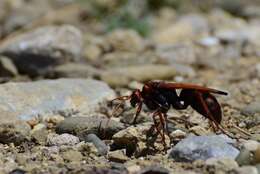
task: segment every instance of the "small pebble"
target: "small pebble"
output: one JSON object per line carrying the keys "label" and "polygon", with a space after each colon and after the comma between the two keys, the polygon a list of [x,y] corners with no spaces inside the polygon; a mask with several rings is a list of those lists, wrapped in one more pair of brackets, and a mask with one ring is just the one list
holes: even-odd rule
{"label": "small pebble", "polygon": [[56,146],[67,145],[72,146],[78,143],[79,143],[79,138],[75,136],[70,134],[65,133],[60,135],[54,134],[49,134],[47,138],[47,144],[51,146]]}
{"label": "small pebble", "polygon": [[114,162],[123,163],[129,160],[130,159],[126,156],[124,151],[122,150],[115,150],[117,151],[112,151],[108,153],[108,158],[109,160]]}
{"label": "small pebble", "polygon": [[94,134],[88,134],[85,139],[86,142],[90,142],[94,144],[94,145],[97,149],[99,154],[102,155],[102,156],[107,154],[109,149],[108,150],[108,146],[98,137]]}

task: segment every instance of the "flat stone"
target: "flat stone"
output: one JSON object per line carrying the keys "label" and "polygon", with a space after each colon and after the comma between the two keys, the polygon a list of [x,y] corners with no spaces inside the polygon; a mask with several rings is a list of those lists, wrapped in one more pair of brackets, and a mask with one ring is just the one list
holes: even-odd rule
{"label": "flat stone", "polygon": [[48,67],[63,63],[71,60],[78,61],[80,57],[82,46],[82,36],[80,31],[76,28],[72,26],[68,25],[64,25],[60,26],[47,26],[35,29],[35,30],[24,33],[9,39],[4,42],[0,45],[0,53],[7,56],[11,58],[17,66],[19,70],[31,74],[29,75],[34,75],[34,73],[40,74],[44,72]]}
{"label": "flat stone", "polygon": [[163,80],[164,79],[168,79],[173,77],[177,74],[174,66],[168,65],[163,65],[150,64],[146,65],[140,65],[130,66],[115,68],[111,70],[105,71],[105,72],[101,74],[100,78],[107,83],[112,86],[127,86],[130,82],[130,81],[134,80],[142,82],[150,80],[159,79]]}
{"label": "flat stone", "polygon": [[61,133],[69,133],[77,135],[82,140],[86,140],[86,137],[90,134],[95,134],[100,137],[103,138],[110,138],[117,132],[125,128],[123,124],[119,122],[113,120],[109,120],[106,116],[100,116],[96,115],[98,116],[82,117],[71,117],[66,119],[57,125],[56,130],[56,132]]}
{"label": "flat stone", "polygon": [[109,88],[107,84],[99,81],[88,79],[85,80],[81,79],[61,79],[57,80],[45,80],[33,82],[15,83],[8,83],[0,85],[0,112],[3,113],[12,114],[14,118],[28,121],[36,116],[63,112],[64,114],[75,110],[84,113],[88,113],[93,112],[99,109],[99,104],[105,101],[114,97],[114,93],[112,89]]}
{"label": "flat stone", "polygon": [[109,160],[114,162],[123,163],[129,160],[128,158],[122,150],[115,150],[117,151],[112,151],[108,153],[108,158]]}
{"label": "flat stone", "polygon": [[212,136],[190,136],[182,140],[173,147],[169,155],[169,158],[173,158],[177,161],[181,161],[186,162],[192,161],[200,159],[201,160],[206,160],[210,158],[219,158],[228,157],[232,159],[236,158],[236,157],[239,153],[239,151],[231,145],[227,143],[231,141],[220,136],[214,136],[216,135]]}

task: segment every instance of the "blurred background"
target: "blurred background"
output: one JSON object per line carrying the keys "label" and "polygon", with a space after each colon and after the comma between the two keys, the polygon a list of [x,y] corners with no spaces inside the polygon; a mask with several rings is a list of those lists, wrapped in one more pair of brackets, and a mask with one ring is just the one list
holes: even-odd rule
{"label": "blurred background", "polygon": [[131,82],[143,82],[154,79],[171,80],[179,82],[184,81],[229,88],[230,84],[248,82],[257,84],[260,76],[259,52],[260,42],[260,1],[232,0],[145,0],[141,1],[137,0],[48,0],[44,1],[32,0],[1,0],[0,5],[0,39],[0,68],[1,82],[37,80],[44,78],[55,78],[68,77],[91,78],[103,80],[113,87],[135,87],[139,84]]}

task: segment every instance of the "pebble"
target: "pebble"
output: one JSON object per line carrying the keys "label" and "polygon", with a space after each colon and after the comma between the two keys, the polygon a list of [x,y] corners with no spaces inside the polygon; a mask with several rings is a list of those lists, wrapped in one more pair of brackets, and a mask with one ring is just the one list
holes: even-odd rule
{"label": "pebble", "polygon": [[229,158],[210,158],[206,160],[205,163],[206,165],[215,166],[217,168],[226,169],[224,170],[229,171],[235,169],[239,167],[237,162],[233,159]]}
{"label": "pebble", "polygon": [[175,23],[174,23],[168,27],[158,31],[154,33],[152,37],[154,41],[155,42],[163,44],[174,44],[180,42],[191,40],[201,37],[208,34],[209,30],[208,22],[204,16],[197,14],[189,14],[183,16]]}
{"label": "pebble", "polygon": [[210,133],[204,128],[200,126],[194,126],[190,128],[189,131],[190,131],[196,135],[206,135]]}
{"label": "pebble", "polygon": [[67,161],[75,162],[79,162],[81,161],[83,157],[81,153],[77,151],[73,150],[70,150],[66,151],[61,153],[61,154],[64,160]]}
{"label": "pebble", "polygon": [[[16,119],[12,117],[8,114],[5,114],[5,112],[2,112],[0,118],[0,142],[6,144],[13,143],[16,145],[18,145],[28,140],[31,128],[30,127],[26,122],[19,120]],[[7,118],[9,119],[6,119]]]}
{"label": "pebble", "polygon": [[27,73],[31,75],[40,74],[44,73],[48,67],[67,62],[71,60],[75,61],[79,61],[82,47],[82,35],[80,31],[76,28],[72,26],[68,25],[64,25],[60,26],[49,26],[41,27],[29,32],[21,34],[6,41],[0,45],[0,50],[1,54],[5,55],[11,58],[14,62],[19,70]]}
{"label": "pebble", "polygon": [[93,143],[96,148],[97,148],[98,152],[99,155],[103,155],[102,156],[107,154],[109,150],[108,146],[94,134],[88,134],[84,140],[87,142],[89,142]]}
{"label": "pebble", "polygon": [[18,71],[16,67],[12,61],[12,60],[7,57],[3,56],[1,56],[0,59],[0,76],[9,77],[13,77],[18,75]]}
{"label": "pebble", "polygon": [[170,136],[171,138],[177,140],[175,139],[179,140],[177,139],[182,139],[186,137],[187,133],[181,130],[178,129],[173,131],[170,133]]}
{"label": "pebble", "polygon": [[97,45],[92,44],[92,45],[85,46],[87,47],[84,49],[84,55],[85,55],[87,60],[93,61],[98,60],[99,57],[101,56],[102,52],[101,48]]}
{"label": "pebble", "polygon": [[168,79],[174,77],[177,73],[174,66],[168,65],[164,65],[148,64],[146,65],[142,65],[130,66],[115,68],[111,70],[103,72],[100,77],[103,81],[107,82],[109,85],[114,86],[126,86],[131,82],[129,81],[135,80],[141,82],[157,79],[163,80],[164,79]]}
{"label": "pebble", "polygon": [[170,174],[170,171],[167,169],[161,166],[155,165],[151,166],[146,167],[139,172],[137,173],[140,174]]}
{"label": "pebble", "polygon": [[250,151],[255,151],[258,147],[259,145],[260,147],[260,143],[256,141],[252,140],[245,140],[247,141],[243,142],[243,144],[242,144],[244,148]]}
{"label": "pebble", "polygon": [[82,141],[83,142],[81,142],[76,145],[76,149],[81,152],[84,156],[96,157],[96,156],[100,155],[98,151],[98,150],[93,143],[90,143]]}
{"label": "pebble", "polygon": [[162,45],[158,45],[156,49],[156,53],[158,54],[159,58],[159,60],[157,61],[163,62],[167,64],[177,64],[175,63],[184,64],[192,64],[196,62],[196,54],[194,49],[194,45],[193,45],[189,43],[176,43],[178,44]]}
{"label": "pebble", "polygon": [[54,134],[49,134],[47,138],[47,144],[50,146],[57,146],[66,145],[71,146],[75,145],[80,142],[78,137],[75,136],[70,134],[65,133],[60,135]]}
{"label": "pebble", "polygon": [[[148,122],[147,123],[139,124],[135,126],[131,126],[127,128],[120,131],[113,135],[112,140],[114,141],[113,146],[116,149],[126,149],[126,153],[128,156],[133,154],[136,156],[145,156],[149,150],[152,151],[162,151],[164,150],[164,146],[162,142],[161,141],[161,136],[159,135],[155,135],[151,134],[151,129],[152,123]],[[166,146],[169,147],[170,145],[170,141],[169,137],[166,134],[165,137]],[[157,132],[153,129],[153,133]]]}
{"label": "pebble", "polygon": [[46,128],[47,127],[43,124],[42,123],[38,124],[35,126],[34,127],[31,131],[31,133],[30,133],[32,138],[38,143],[41,144],[45,144],[47,139],[48,131]]}
{"label": "pebble", "polygon": [[239,154],[236,158],[237,163],[240,165],[248,165],[252,164],[253,160],[253,156],[252,151],[251,153],[248,149],[244,148],[242,149],[241,150]]}
{"label": "pebble", "polygon": [[253,102],[248,105],[242,109],[241,113],[247,116],[253,116],[255,114],[260,114],[260,101],[257,101]]}
{"label": "pebble", "polygon": [[115,150],[117,151],[112,151],[108,153],[108,158],[109,160],[114,162],[123,163],[129,160],[130,159],[126,156],[124,151],[122,150]]}
{"label": "pebble", "polygon": [[172,148],[170,154],[169,153],[169,158],[173,158],[177,161],[188,162],[200,159],[202,160],[206,160],[210,158],[215,158],[220,157],[218,158],[228,157],[234,159],[239,153],[239,151],[235,148],[232,145],[228,144],[228,140],[225,139],[220,136],[189,136],[178,143]]}
{"label": "pebble", "polygon": [[254,166],[257,168],[258,171],[258,174],[260,173],[260,164],[258,164]]}
{"label": "pebble", "polygon": [[106,37],[106,41],[110,46],[111,44],[112,49],[119,51],[127,51],[131,52],[131,51],[135,52],[136,51],[140,51],[144,48],[144,44],[142,39],[136,31],[128,29],[122,30],[120,28],[109,33],[108,34]]}
{"label": "pebble", "polygon": [[99,109],[101,105],[100,104],[105,102],[110,99],[114,98],[115,95],[113,90],[105,83],[100,81],[88,79],[59,79],[57,80],[43,80],[32,82],[14,82],[2,84],[0,86],[0,112],[3,113],[14,115],[13,118],[18,119],[24,120],[28,121],[37,116],[41,116],[53,114],[61,113],[66,116],[70,114],[74,111],[78,111],[84,113],[88,113],[93,112]]}
{"label": "pebble", "polygon": [[236,171],[235,172],[238,174],[258,174],[258,171],[256,167],[252,166],[243,166],[234,170]]}
{"label": "pebble", "polygon": [[55,78],[59,78],[63,77],[70,78],[90,78],[94,76],[99,74],[100,72],[101,71],[97,69],[92,66],[83,64],[75,63],[67,63],[65,64],[59,65],[54,68],[52,69],[54,70],[49,71],[46,76],[48,77]]}
{"label": "pebble", "polygon": [[142,168],[138,165],[129,165],[131,166],[127,166],[126,168],[129,173],[136,173],[140,171],[141,169]]}
{"label": "pebble", "polygon": [[125,127],[122,123],[115,121],[111,119],[110,120],[105,116],[95,115],[97,116],[81,117],[73,117],[67,118],[56,126],[56,132],[61,133],[69,133],[77,135],[80,139],[84,140],[88,134],[94,134],[101,138],[110,138],[116,133],[125,128]]}

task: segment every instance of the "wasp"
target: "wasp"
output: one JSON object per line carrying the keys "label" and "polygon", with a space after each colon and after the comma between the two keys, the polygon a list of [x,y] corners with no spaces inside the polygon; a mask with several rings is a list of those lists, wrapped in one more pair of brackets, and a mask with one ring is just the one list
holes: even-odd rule
{"label": "wasp", "polygon": [[[214,131],[220,130],[224,133],[228,135],[222,126],[221,128],[222,112],[221,107],[215,96],[212,94],[224,95],[228,95],[228,93],[223,91],[206,87],[193,84],[185,83],[173,83],[161,81],[149,81],[143,85],[142,90],[136,89],[133,91],[131,95],[118,97],[111,101],[118,100],[123,101],[130,100],[131,106],[137,108],[133,122],[134,125],[142,108],[145,104],[149,110],[153,111],[152,118],[153,116],[154,125],[158,133],[161,135],[163,143],[165,144],[165,129],[167,129],[167,113],[171,107],[177,110],[183,110],[190,106],[196,111],[209,120],[210,123]],[[160,131],[160,125],[163,125],[163,132]],[[159,122],[157,121],[156,117],[159,117]],[[181,90],[178,95],[177,90]]]}

